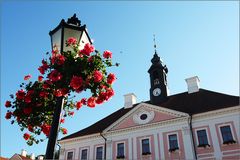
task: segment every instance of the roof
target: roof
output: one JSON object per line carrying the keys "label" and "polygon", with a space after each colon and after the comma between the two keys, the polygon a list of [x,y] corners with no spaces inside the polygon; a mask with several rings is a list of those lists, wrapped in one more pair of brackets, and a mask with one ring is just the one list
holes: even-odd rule
{"label": "roof", "polygon": [[[176,95],[169,96],[167,101],[163,103],[157,105],[159,105],[159,106],[174,110],[179,111],[190,114],[190,115],[197,114],[210,111],[226,108],[236,106],[240,104],[239,102],[240,102],[239,96],[234,96],[216,92],[211,91],[203,89],[201,89],[197,92],[189,94],[188,92],[184,92]],[[150,103],[150,101],[149,101],[145,103]]]}
{"label": "roof", "polygon": [[8,160],[17,160],[21,159],[22,160],[33,160],[31,158],[25,157],[19,154],[15,154]]}
{"label": "roof", "polygon": [[[167,100],[163,103],[158,104],[158,106],[164,107],[170,109],[187,113],[191,115],[221,109],[235,106],[239,105],[239,96],[234,96],[220,93],[207,90],[203,89],[198,90],[200,91],[194,93],[188,94],[188,92],[185,92],[169,96]],[[62,140],[64,140],[78,137],[92,134],[101,132],[124,115],[134,108],[134,107],[138,105],[140,103],[136,104],[131,108],[127,108],[127,109],[122,108],[102,119],[90,126],[84,129],[74,133],[61,139]],[[149,101],[148,101],[142,103],[146,103],[151,104],[150,101]]]}
{"label": "roof", "polygon": [[[113,113],[97,122],[90,126],[84,129],[74,133],[61,139],[61,140],[73,138],[81,136],[88,135],[96,133],[100,133],[101,132],[109,126],[116,121],[121,117],[127,113],[132,109],[135,107],[131,107],[133,108],[128,108],[126,109],[122,108]],[[133,105],[135,106],[138,104]]]}
{"label": "roof", "polygon": [[8,158],[0,157],[0,160],[8,160]]}

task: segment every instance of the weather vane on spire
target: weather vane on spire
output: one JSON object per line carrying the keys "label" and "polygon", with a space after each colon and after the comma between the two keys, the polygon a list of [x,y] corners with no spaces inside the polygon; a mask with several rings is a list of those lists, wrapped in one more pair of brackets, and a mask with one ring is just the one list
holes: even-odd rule
{"label": "weather vane on spire", "polygon": [[155,53],[157,53],[156,46],[155,34],[153,34],[154,40],[153,38],[154,44]]}

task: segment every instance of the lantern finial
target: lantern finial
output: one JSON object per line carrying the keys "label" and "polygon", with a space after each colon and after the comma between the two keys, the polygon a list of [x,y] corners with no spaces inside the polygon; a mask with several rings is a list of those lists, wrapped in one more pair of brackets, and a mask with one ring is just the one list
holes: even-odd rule
{"label": "lantern finial", "polygon": [[70,24],[76,25],[77,26],[81,26],[81,22],[77,17],[75,13],[70,19],[69,17],[67,23]]}

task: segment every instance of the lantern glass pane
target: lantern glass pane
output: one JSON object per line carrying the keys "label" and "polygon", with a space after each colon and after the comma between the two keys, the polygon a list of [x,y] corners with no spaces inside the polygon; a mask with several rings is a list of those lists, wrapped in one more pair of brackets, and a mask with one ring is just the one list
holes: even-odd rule
{"label": "lantern glass pane", "polygon": [[63,44],[64,46],[63,51],[66,51],[72,49],[70,47],[66,47],[65,44],[68,39],[68,38],[72,37],[76,38],[78,43],[79,43],[80,38],[81,34],[82,31],[74,30],[75,29],[64,28],[64,40]]}
{"label": "lantern glass pane", "polygon": [[62,30],[61,27],[58,31],[53,34],[51,38],[52,38],[52,47],[56,46],[59,51],[61,50],[61,36]]}
{"label": "lantern glass pane", "polygon": [[90,43],[91,44],[89,41],[89,39],[85,31],[84,30],[81,38],[81,39],[79,43],[79,48],[80,50],[84,48],[85,44]]}

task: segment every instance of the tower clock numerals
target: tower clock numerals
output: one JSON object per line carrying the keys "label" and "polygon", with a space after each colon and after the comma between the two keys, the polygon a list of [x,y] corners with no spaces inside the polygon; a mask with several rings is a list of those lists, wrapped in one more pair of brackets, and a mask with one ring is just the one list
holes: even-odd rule
{"label": "tower clock numerals", "polygon": [[155,88],[153,91],[153,95],[155,96],[159,96],[161,93],[161,89],[159,88]]}

